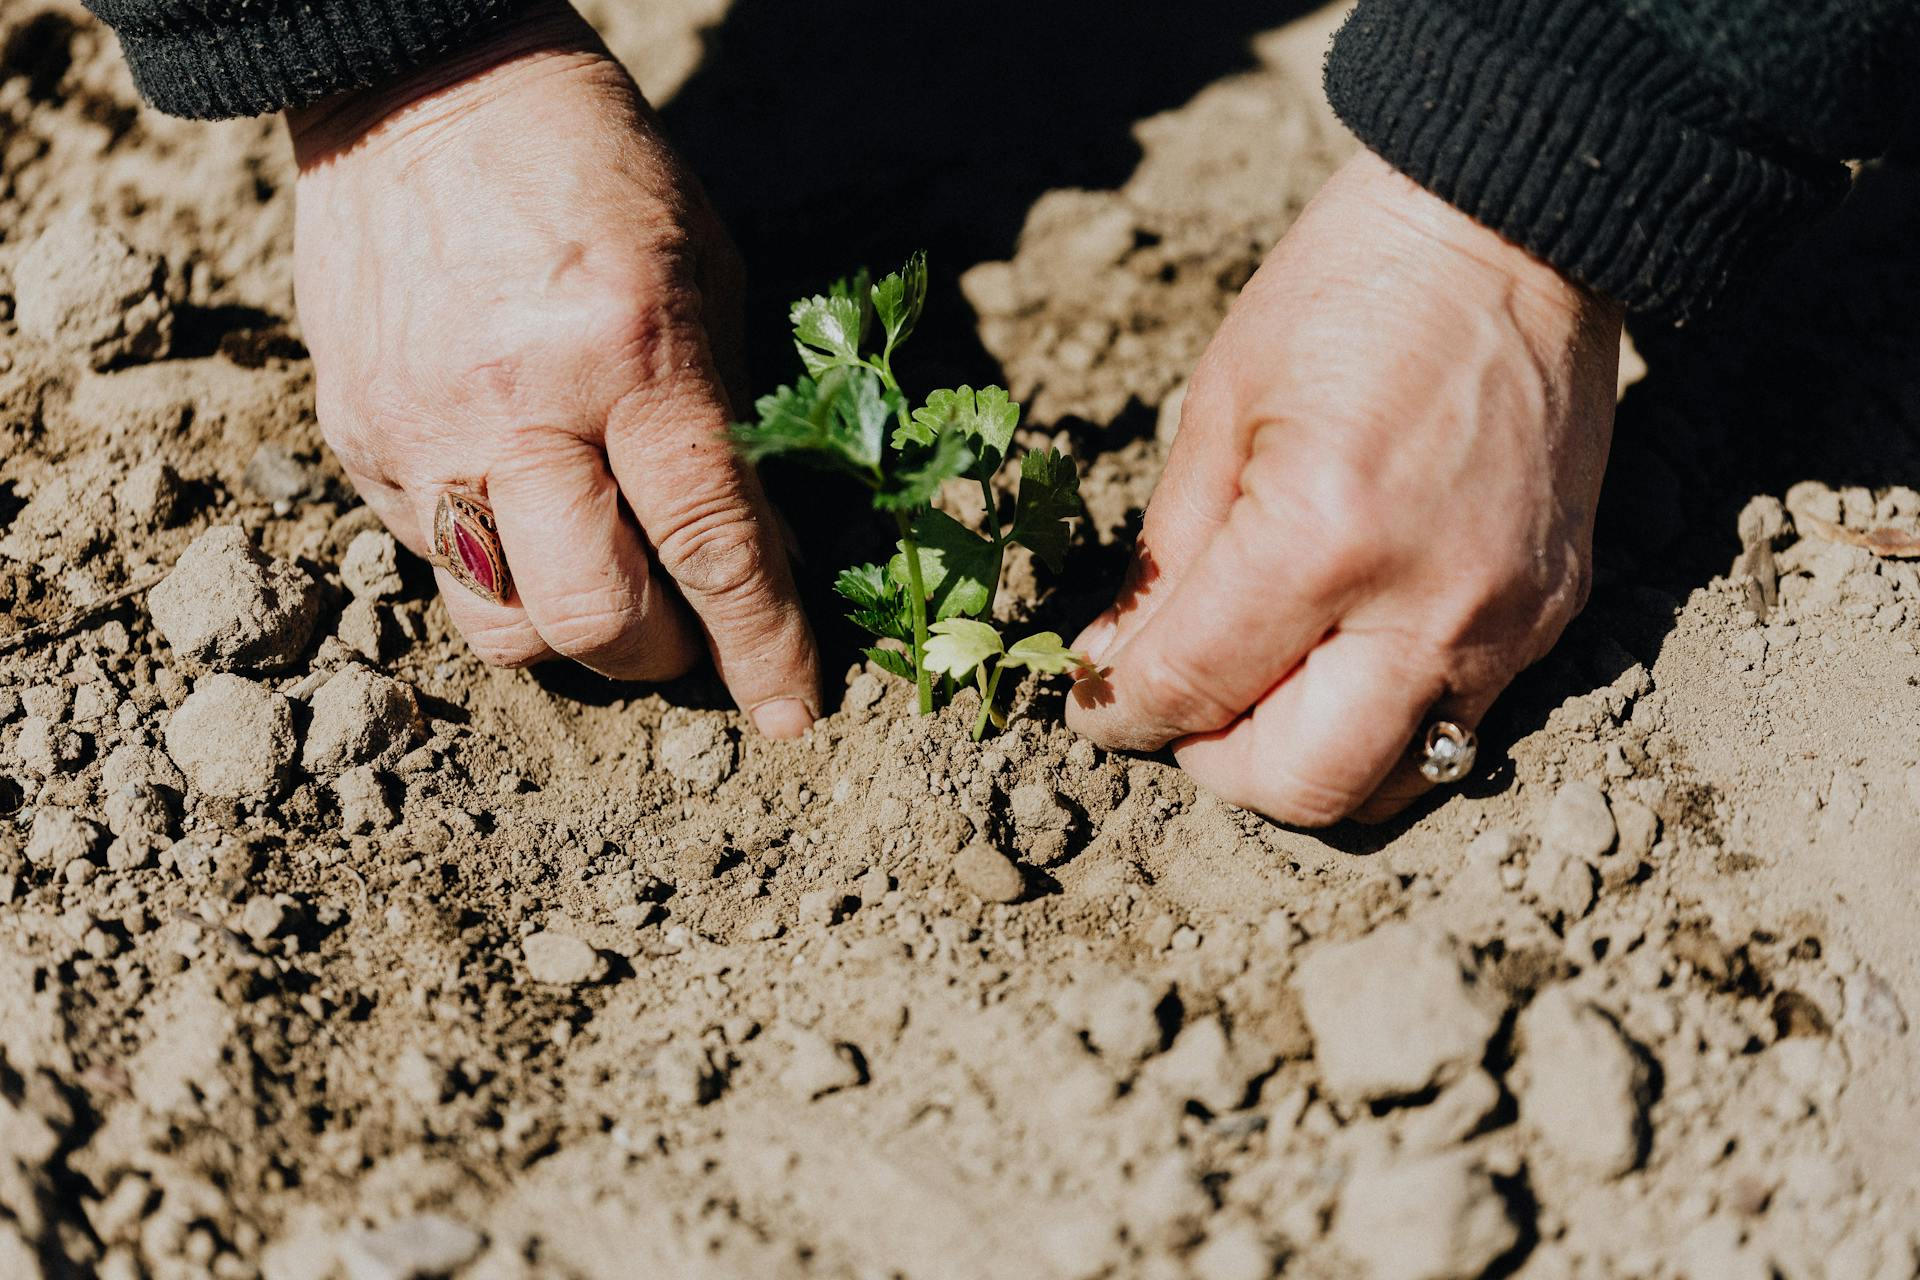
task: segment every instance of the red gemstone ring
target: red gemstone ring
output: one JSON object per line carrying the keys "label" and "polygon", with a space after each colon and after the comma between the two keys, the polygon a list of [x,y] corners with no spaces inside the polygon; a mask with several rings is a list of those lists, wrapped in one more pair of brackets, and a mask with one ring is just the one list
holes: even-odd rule
{"label": "red gemstone ring", "polygon": [[443,568],[465,587],[496,604],[506,604],[511,590],[510,578],[492,511],[482,500],[468,493],[450,490],[441,492],[434,515],[432,562]]}

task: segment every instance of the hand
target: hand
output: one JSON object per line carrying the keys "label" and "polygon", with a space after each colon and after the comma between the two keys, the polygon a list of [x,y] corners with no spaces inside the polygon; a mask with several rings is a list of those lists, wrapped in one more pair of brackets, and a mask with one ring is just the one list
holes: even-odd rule
{"label": "hand", "polygon": [[1592,527],[1611,432],[1620,312],[1364,153],[1328,183],[1245,289],[1195,370],[1164,477],[1147,512],[1134,566],[1118,602],[1075,641],[1101,668],[1076,686],[1068,714],[1072,726],[1109,747],[1145,750],[1168,744],[1195,781],[1229,801],[1301,826],[1389,816],[1427,788],[1410,757],[1411,740],[1435,716],[1473,726],[1516,673],[1545,654],[1586,600]]}
{"label": "hand", "polygon": [[494,511],[516,595],[504,606],[482,599],[439,570],[448,612],[481,658],[518,666],[562,654],[619,679],[658,680],[684,673],[707,647],[734,696],[764,733],[783,738],[804,733],[820,706],[817,654],[788,571],[777,524],[757,483],[722,435],[732,416],[721,370],[736,350],[737,261],[712,212],[665,142],[637,87],[569,7],[548,3],[455,61],[402,84],[331,100],[288,116],[298,163],[295,288],[315,368],[320,425],[352,481],[402,542],[426,555],[436,501],[445,487],[480,488]]}

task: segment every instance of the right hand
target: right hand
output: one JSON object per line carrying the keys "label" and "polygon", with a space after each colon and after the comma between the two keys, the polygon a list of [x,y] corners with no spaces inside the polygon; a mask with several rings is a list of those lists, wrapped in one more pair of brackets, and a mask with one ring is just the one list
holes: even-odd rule
{"label": "right hand", "polygon": [[551,3],[426,74],[289,113],[297,163],[296,289],[304,333],[315,363],[320,426],[358,490],[404,544],[425,556],[439,493],[450,487],[482,490],[496,517],[515,592],[504,606],[484,600],[437,570],[451,618],[486,662],[517,667],[561,654],[615,678],[655,681],[683,674],[708,649],[732,694],[764,734],[799,736],[819,713],[818,659],[766,497],[723,435],[732,415],[721,366],[737,349],[737,260],[711,209],[666,144],[636,85],[571,8]]}

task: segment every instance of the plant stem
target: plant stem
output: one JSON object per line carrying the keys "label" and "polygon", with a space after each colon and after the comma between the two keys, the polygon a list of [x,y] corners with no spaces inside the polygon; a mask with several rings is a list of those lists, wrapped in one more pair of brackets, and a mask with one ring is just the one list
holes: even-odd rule
{"label": "plant stem", "polygon": [[924,661],[928,641],[927,600],[917,542],[912,533],[911,520],[906,512],[896,512],[896,519],[901,538],[901,547],[907,563],[909,582],[909,603],[914,636],[912,653],[920,715],[932,714],[933,702],[930,674]]}
{"label": "plant stem", "polygon": [[981,709],[972,731],[972,740],[977,742],[982,740],[990,720],[998,685],[1003,669],[996,664],[990,676],[986,679],[983,689],[983,697]]}

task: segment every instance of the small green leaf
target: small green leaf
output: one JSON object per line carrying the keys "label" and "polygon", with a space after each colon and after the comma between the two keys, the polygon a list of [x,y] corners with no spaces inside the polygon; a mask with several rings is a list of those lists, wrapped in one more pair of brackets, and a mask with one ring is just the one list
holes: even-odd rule
{"label": "small green leaf", "polygon": [[862,651],[866,657],[882,669],[900,678],[911,681],[915,678],[909,655],[898,650],[875,646],[866,648]]}
{"label": "small green leaf", "polygon": [[1072,460],[1051,449],[1026,453],[1021,460],[1021,478],[1011,539],[1028,547],[1056,573],[1062,569],[1070,533],[1067,521],[1083,513],[1078,491],[1079,477]]}
{"label": "small green leaf", "polygon": [[1080,652],[1067,648],[1059,635],[1049,631],[1034,634],[1015,642],[1000,661],[1001,667],[1021,667],[1039,674],[1056,674],[1069,672],[1089,664],[1089,659]]}
{"label": "small green leaf", "polygon": [[[913,530],[918,546],[923,584],[936,619],[978,615],[989,609],[997,581],[1000,554],[995,546],[938,509],[930,509],[914,522]],[[889,562],[888,573],[902,583],[910,579],[904,549]]]}
{"label": "small green leaf", "polygon": [[974,453],[965,439],[956,434],[940,437],[934,441],[931,448],[898,467],[885,486],[874,497],[875,506],[885,509],[910,511],[930,503],[946,479],[965,474],[974,461]]}
{"label": "small green leaf", "polygon": [[730,437],[740,455],[750,462],[757,463],[769,457],[816,449],[823,431],[813,415],[819,404],[817,385],[812,378],[804,378],[792,386],[784,386],[755,401],[758,422],[733,424],[729,429]]}
{"label": "small green leaf", "polygon": [[893,446],[903,448],[903,439],[927,444],[940,436],[956,433],[976,443],[976,454],[991,473],[999,464],[1011,442],[1019,417],[1020,405],[1010,400],[1005,390],[993,385],[977,390],[965,385],[958,388],[932,391],[923,407],[913,413],[911,423],[895,431]]}
{"label": "small green leaf", "polygon": [[789,311],[798,350],[810,373],[817,377],[835,365],[857,364],[873,313],[867,274],[864,270],[850,278],[836,281],[826,294],[798,300]]}
{"label": "small green leaf", "polygon": [[834,413],[832,432],[837,447],[870,471],[879,464],[887,424],[897,415],[898,395],[886,390],[878,375],[865,368],[838,368],[824,376],[821,383],[823,394],[830,395]]}
{"label": "small green leaf", "polygon": [[757,423],[733,425],[729,433],[736,448],[748,461],[757,462],[772,456],[802,454],[817,465],[846,469],[871,481],[879,465],[887,424],[897,414],[897,399],[884,388],[877,374],[865,368],[838,366],[828,368],[818,379],[804,378],[756,401]]}
{"label": "small green leaf", "polygon": [[965,618],[951,618],[934,623],[929,629],[933,634],[926,646],[926,660],[929,671],[945,674],[957,680],[963,679],[989,658],[1003,651],[1003,643],[998,630],[988,624]]}
{"label": "small green leaf", "polygon": [[902,271],[888,275],[872,287],[871,294],[873,307],[886,333],[886,350],[888,354],[911,334],[923,310],[927,291],[927,268],[925,251],[916,251],[908,260]]}
{"label": "small green leaf", "polygon": [[910,642],[912,630],[905,586],[880,565],[866,564],[843,570],[834,583],[835,591],[854,606],[847,616],[858,626],[878,637]]}

